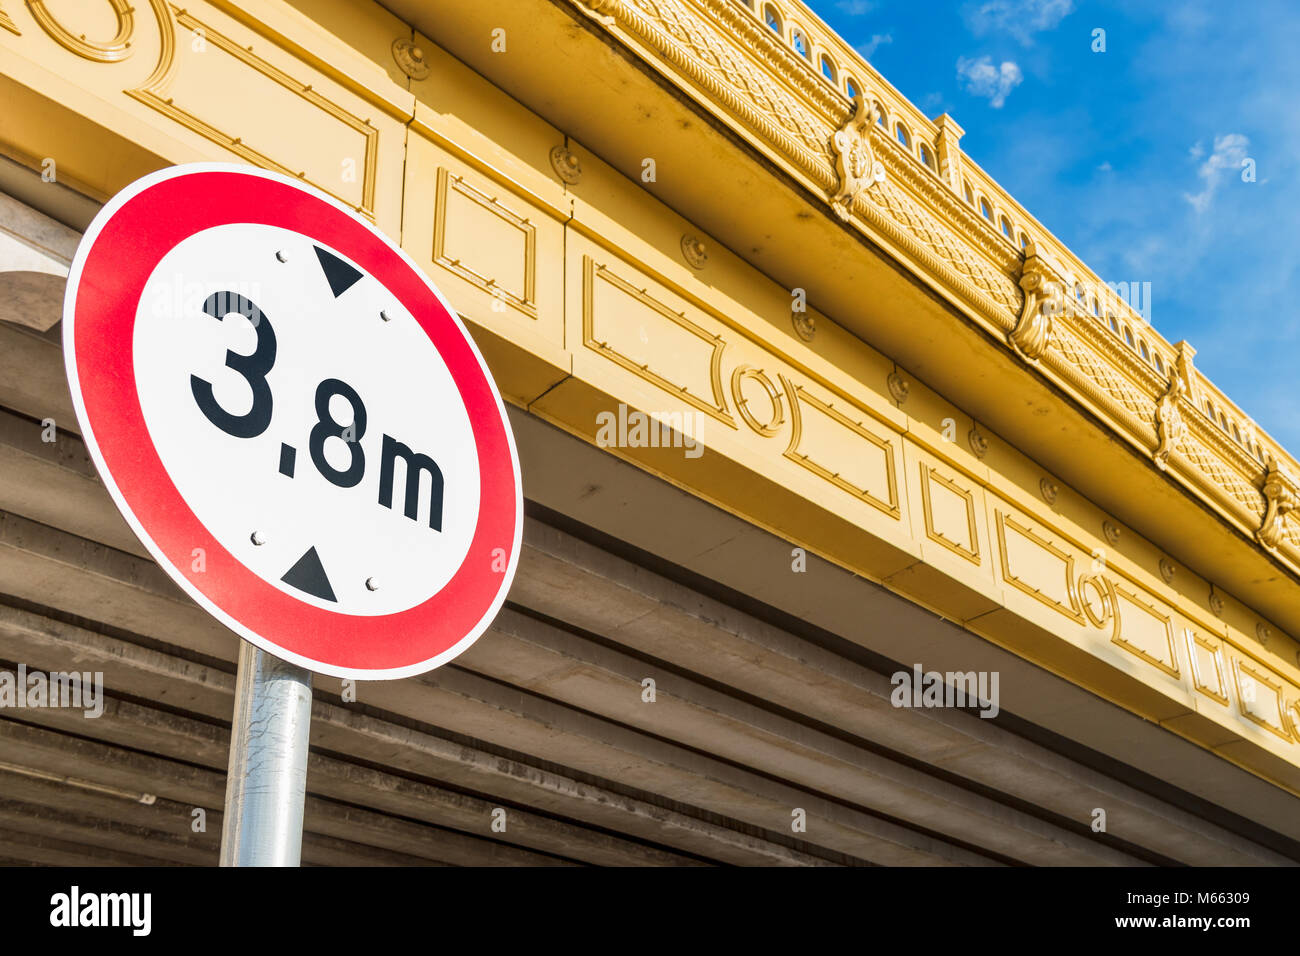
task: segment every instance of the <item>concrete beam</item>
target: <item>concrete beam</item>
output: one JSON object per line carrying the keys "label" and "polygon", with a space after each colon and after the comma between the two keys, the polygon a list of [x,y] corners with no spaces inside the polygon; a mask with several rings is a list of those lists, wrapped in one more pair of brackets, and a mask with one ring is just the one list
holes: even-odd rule
{"label": "concrete beam", "polygon": [[147,558],[148,553],[117,510],[99,477],[83,442],[73,433],[0,409],[0,510],[8,511],[128,553]]}
{"label": "concrete beam", "polygon": [[674,809],[593,783],[451,740],[334,705],[318,704],[313,711],[313,743],[334,750],[382,754],[386,765],[410,773],[433,777],[452,785],[493,794],[510,801],[733,865],[826,866],[825,860],[755,834],[720,816],[686,812],[690,807]]}
{"label": "concrete beam", "polygon": [[562,765],[735,820],[772,833],[788,832],[795,809],[805,810],[808,831],[799,834],[799,840],[865,861],[894,865],[988,865],[989,859],[810,792],[775,781],[749,770],[624,727],[536,695],[483,678],[451,665],[407,681],[368,689],[366,698],[385,710],[518,751],[541,754]]}
{"label": "concrete beam", "polygon": [[[142,866],[176,865],[183,862],[195,865],[216,865],[219,853],[221,815],[209,816],[207,833],[194,834],[189,825],[191,808],[160,799],[149,806],[67,786],[25,778],[18,774],[0,772],[0,787],[9,799],[58,811],[62,820],[71,817],[91,824],[106,846],[51,839],[40,833],[16,829],[0,831],[0,853],[47,865],[77,866],[100,865]],[[304,865],[355,866],[438,866],[443,864],[420,857],[312,833],[304,834],[302,858]],[[166,847],[167,860],[148,855],[155,832],[189,834],[196,851],[191,859],[182,860]],[[126,830],[99,825],[99,821],[128,825]],[[106,848],[118,836],[122,850]],[[160,822],[169,829],[157,831]]]}
{"label": "concrete beam", "polygon": [[[1034,865],[1133,866],[1141,862],[1105,843],[1059,827],[805,725],[700,684],[675,671],[662,669],[508,609],[499,614],[487,637],[456,660],[458,666],[711,754],[814,792],[822,793],[930,831]],[[648,677],[657,683],[654,703],[644,701],[642,681]]]}
{"label": "concrete beam", "polygon": [[[670,673],[683,669],[928,764],[1086,825],[1095,806],[1106,809],[1109,834],[1191,865],[1283,865],[1294,861],[1029,741],[977,716],[947,708],[903,710],[892,707],[888,677],[530,518],[525,524],[525,546],[510,600],[609,639],[670,666]],[[494,645],[475,646],[461,661],[469,666]]]}
{"label": "concrete beam", "polygon": [[38,420],[53,418],[58,428],[80,434],[67,383],[61,348],[59,344],[29,329],[0,322],[0,405]]}
{"label": "concrete beam", "polygon": [[238,638],[200,608],[152,561],[83,539],[8,512],[0,512],[0,592],[136,633],[149,635],[216,659],[232,661],[237,657]]}
{"label": "concrete beam", "polygon": [[[0,587],[33,600],[45,599],[57,604],[64,594],[71,599],[63,608],[88,617],[97,616],[117,626],[152,633],[164,640],[184,632],[189,622],[207,638],[193,650],[219,657],[233,658],[234,639],[186,600],[152,562],[76,539],[39,524],[10,515],[0,517]],[[88,554],[97,560],[102,574],[88,580],[79,558]],[[48,573],[38,576],[42,584],[32,587],[32,556],[39,554]],[[14,584],[4,583],[5,543],[13,544],[9,550]],[[467,716],[458,710],[441,725],[453,728]],[[474,735],[500,731],[490,722],[468,732]],[[688,787],[692,771],[679,767],[679,786]],[[598,775],[610,775],[613,771],[600,772],[598,763],[588,763],[585,769]],[[517,742],[508,736],[496,743],[517,750]],[[155,608],[151,621],[141,614],[141,605]],[[124,616],[117,619],[104,611],[121,608]],[[585,746],[578,751],[578,757],[591,758]],[[785,805],[786,815],[801,802]],[[609,751],[608,759],[626,760]],[[422,714],[422,705],[414,704],[414,713]],[[769,805],[767,824],[772,824]],[[129,597],[122,592],[130,587]]]}
{"label": "concrete beam", "polygon": [[[102,799],[93,786],[117,788],[129,792],[141,789],[155,797],[158,821],[151,832],[167,832],[157,827],[180,828],[169,835],[183,840],[186,851],[205,848],[201,835],[217,847],[225,787],[225,774],[119,748],[8,720],[0,720],[0,761],[46,773],[62,774],[80,781],[86,799]],[[515,847],[497,840],[481,839],[313,796],[309,790],[304,817],[304,831],[456,865],[539,866],[569,865],[565,860]],[[209,819],[208,834],[189,834],[190,810],[203,807]],[[131,802],[118,798],[115,819],[127,817]],[[173,857],[179,862],[213,862]]]}
{"label": "concrete beam", "polygon": [[[699,865],[697,860],[654,847],[635,843],[512,805],[508,807],[508,838],[491,832],[492,811],[502,802],[474,797],[417,780],[386,773],[313,752],[309,757],[307,785],[310,794],[465,833],[587,863],[612,866],[653,865]],[[88,721],[77,711],[53,708],[23,713],[24,718],[44,728],[82,735],[103,742],[217,770],[225,770],[230,736],[226,728],[108,696],[102,716]],[[373,754],[363,752],[356,755],[373,758]]]}
{"label": "concrete beam", "polygon": [[75,867],[153,867],[178,865],[172,862],[136,852],[124,852],[51,837],[37,833],[0,828],[0,857],[30,865]]}
{"label": "concrete beam", "polygon": [[[665,844],[708,858],[739,865],[822,865],[824,861],[731,828],[711,823],[572,778],[327,703],[318,699],[313,704],[312,746],[374,762],[378,760],[403,772],[446,782],[461,789],[493,794],[517,806],[528,806],[641,839]],[[47,670],[70,669],[103,670],[107,686],[220,720],[228,720],[233,704],[234,681],[231,674],[0,604],[0,656]],[[211,724],[158,711],[109,696],[102,717],[88,722],[79,712],[57,709],[24,712],[27,720],[81,735],[100,736],[133,749],[183,756],[187,762],[225,769],[228,731]],[[590,841],[567,836],[571,856],[602,863]],[[516,810],[514,840],[529,846],[530,817]],[[639,864],[656,859],[654,847],[628,848]]]}
{"label": "concrete beam", "polygon": [[[836,833],[847,842],[827,847],[869,861],[906,863],[988,863],[987,859],[793,788],[782,788],[758,776],[527,695],[522,697],[465,672],[448,669],[415,680],[372,685],[377,706],[514,750],[527,749],[524,741],[553,757],[558,741],[566,744],[561,762],[604,779],[613,779],[774,832],[784,831],[795,808],[804,808],[812,819],[836,820],[822,837]],[[190,602],[156,565],[10,514],[0,514],[0,591],[170,642],[219,659],[234,661],[235,637]],[[710,794],[703,780],[716,782],[723,791]],[[640,772],[626,778],[630,758]]]}
{"label": "concrete beam", "polygon": [[126,852],[145,850],[149,855],[173,864],[212,865],[216,857],[202,842],[188,837],[121,822],[111,817],[93,816],[81,810],[70,811],[36,803],[0,798],[0,828],[52,838],[68,843],[81,844],[103,850]]}
{"label": "concrete beam", "polygon": [[66,283],[70,265],[80,239],[80,234],[16,199],[0,191],[0,320],[22,325],[44,332],[60,320]]}
{"label": "concrete beam", "polygon": [[318,833],[306,832],[303,836],[301,860],[303,866],[359,867],[397,866],[408,867],[440,867],[452,865],[421,857],[344,840]]}

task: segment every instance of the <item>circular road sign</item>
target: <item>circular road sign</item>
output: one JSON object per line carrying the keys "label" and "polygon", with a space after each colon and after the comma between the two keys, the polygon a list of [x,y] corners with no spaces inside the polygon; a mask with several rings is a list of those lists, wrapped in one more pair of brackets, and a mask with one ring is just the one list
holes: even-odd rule
{"label": "circular road sign", "polygon": [[235,164],[192,164],[147,175],[114,197],[95,218],[77,250],[67,284],[63,329],[66,370],[82,434],[112,498],[149,552],[192,598],[236,633],[278,657],[318,672],[357,679],[398,679],[436,667],[465,650],[490,623],[503,601],[516,567],[522,529],[522,495],[516,450],[504,406],[484,361],[453,308],[404,252],[349,208],[291,178]]}

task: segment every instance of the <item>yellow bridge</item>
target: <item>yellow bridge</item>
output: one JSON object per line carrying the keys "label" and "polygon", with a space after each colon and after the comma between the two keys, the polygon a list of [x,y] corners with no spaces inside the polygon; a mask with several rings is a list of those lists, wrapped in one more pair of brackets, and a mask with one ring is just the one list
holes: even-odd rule
{"label": "yellow bridge", "polygon": [[57,329],[67,268],[80,234],[104,200],[141,175],[178,162],[240,160],[304,179],[356,209],[404,247],[464,316],[512,409],[529,512],[520,571],[505,611],[470,652],[422,678],[354,687],[323,677],[316,684],[303,861],[312,863],[935,865],[1293,864],[1300,846],[1300,466],[1197,370],[1189,343],[1170,343],[965,154],[952,116],[926,117],[797,0],[195,0],[0,0],[0,671],[103,672],[103,712],[0,706],[0,858],[48,863],[215,863],[238,641],[172,585],[116,513],[76,432]]}

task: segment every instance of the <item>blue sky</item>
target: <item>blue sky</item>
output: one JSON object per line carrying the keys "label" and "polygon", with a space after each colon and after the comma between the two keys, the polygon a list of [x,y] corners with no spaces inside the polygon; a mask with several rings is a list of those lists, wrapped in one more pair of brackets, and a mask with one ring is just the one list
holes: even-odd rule
{"label": "blue sky", "polygon": [[[1151,323],[1170,342],[1186,339],[1198,350],[1194,362],[1262,427],[1292,452],[1300,455],[1300,374],[1300,4],[1293,0],[1127,0],[970,0],[966,2],[918,2],[914,0],[809,0],[815,11],[863,54],[898,89],[931,117],[947,111],[966,129],[961,147],[1106,281],[1151,282]],[[1255,182],[1242,181],[1242,159],[1255,160]],[[1096,29],[1105,30],[1105,52],[1092,52]]]}

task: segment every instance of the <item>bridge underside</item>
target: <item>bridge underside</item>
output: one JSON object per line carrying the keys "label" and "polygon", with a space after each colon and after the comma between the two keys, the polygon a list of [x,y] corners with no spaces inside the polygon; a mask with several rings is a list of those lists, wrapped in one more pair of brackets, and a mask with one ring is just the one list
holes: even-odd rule
{"label": "bridge underside", "polygon": [[[313,864],[1017,864],[1273,864],[1297,855],[1297,827],[1286,794],[1251,775],[875,585],[815,557],[792,575],[789,544],[522,412],[513,412],[529,496],[524,555],[508,607],[485,637],[454,663],[418,680],[361,684],[351,702],[332,678],[316,678],[304,861]],[[77,439],[34,447],[31,419],[9,409],[0,414],[1,496],[12,509],[0,515],[0,669],[103,671],[107,698],[100,718],[55,708],[0,711],[0,859],[37,863],[214,863],[219,841],[237,642],[166,579],[119,519]],[[1002,711],[991,720],[972,710],[895,708],[889,675],[918,663],[937,671],[999,671]],[[31,333],[2,329],[7,342],[20,335],[57,362],[58,346]],[[41,521],[18,512],[36,488],[43,498]],[[491,830],[496,808],[506,809],[506,832]],[[1091,830],[1097,807],[1106,810],[1106,833]],[[796,809],[807,814],[804,833],[790,828]],[[207,832],[191,829],[201,807]]]}

